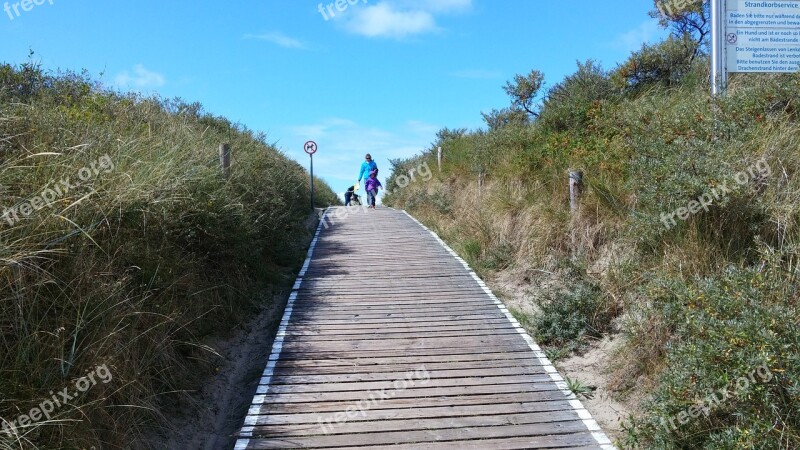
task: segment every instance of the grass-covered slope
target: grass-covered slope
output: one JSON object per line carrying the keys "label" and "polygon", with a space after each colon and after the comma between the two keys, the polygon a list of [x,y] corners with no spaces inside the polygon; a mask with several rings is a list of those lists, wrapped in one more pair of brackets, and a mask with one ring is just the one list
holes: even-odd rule
{"label": "grass-covered slope", "polygon": [[[626,448],[799,448],[800,444],[800,318],[797,277],[800,273],[800,119],[800,75],[748,75],[733,77],[729,96],[712,101],[708,92],[708,68],[701,58],[676,66],[682,47],[673,39],[644,49],[609,74],[590,62],[549,90],[538,118],[489,121],[489,131],[443,130],[430,150],[411,160],[396,161],[385,203],[407,209],[437,231],[486,276],[508,270],[527,280],[557,275],[552,289],[531,300],[539,305],[537,315],[522,318],[554,356],[585,348],[587,339],[618,331],[628,342],[616,362],[616,390],[622,394],[634,390],[647,394],[639,415],[631,419],[620,445]],[[586,186],[579,211],[570,215],[566,174],[570,168],[584,170]],[[407,187],[398,186],[397,178],[424,164],[435,167],[437,146],[443,147],[444,165],[427,180],[419,177]]]}
{"label": "grass-covered slope", "polygon": [[[212,350],[204,345],[209,335],[224,335],[257,310],[257,299],[267,292],[285,287],[298,268],[310,234],[303,225],[309,215],[307,173],[266,142],[266,137],[202,112],[199,105],[102,91],[84,76],[44,74],[35,66],[10,67],[0,67],[0,220],[0,448],[129,448],[142,433],[153,433],[163,406],[181,401],[183,391],[192,390],[214,370],[208,363]],[[227,142],[233,150],[233,166],[229,180],[220,174],[217,148]],[[316,196],[319,206],[338,202],[334,193],[321,181]]]}

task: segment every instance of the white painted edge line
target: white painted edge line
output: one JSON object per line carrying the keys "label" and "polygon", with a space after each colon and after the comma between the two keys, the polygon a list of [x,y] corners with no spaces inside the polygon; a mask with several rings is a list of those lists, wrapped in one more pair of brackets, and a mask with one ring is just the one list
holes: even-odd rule
{"label": "white painted edge line", "polygon": [[283,344],[289,322],[293,311],[294,303],[298,295],[298,291],[305,275],[310,265],[312,256],[320,235],[328,210],[327,208],[319,219],[319,223],[302,268],[294,284],[278,329],[267,364],[264,370],[255,395],[252,401],[239,435],[244,436],[237,440],[234,450],[246,450],[249,445],[260,410],[266,399],[266,395],[276,366],[283,348]]}
{"label": "white painted edge line", "polygon": [[437,242],[460,262],[472,277],[505,316],[527,343],[546,372],[565,396],[571,406],[603,450],[616,450],[616,448],[582,404],[568,388],[567,384],[541,349],[513,316],[507,308],[493,293],[484,282],[472,269],[467,262],[460,257],[434,232],[420,222],[404,209],[403,213],[434,237]]}

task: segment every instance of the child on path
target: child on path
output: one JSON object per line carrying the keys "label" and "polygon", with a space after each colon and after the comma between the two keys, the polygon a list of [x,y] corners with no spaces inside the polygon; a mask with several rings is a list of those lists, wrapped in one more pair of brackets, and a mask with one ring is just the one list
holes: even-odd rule
{"label": "child on path", "polygon": [[369,177],[365,182],[365,189],[367,193],[367,202],[370,208],[375,209],[376,197],[378,193],[378,189],[383,188],[381,183],[377,178],[378,169],[375,169],[370,172]]}

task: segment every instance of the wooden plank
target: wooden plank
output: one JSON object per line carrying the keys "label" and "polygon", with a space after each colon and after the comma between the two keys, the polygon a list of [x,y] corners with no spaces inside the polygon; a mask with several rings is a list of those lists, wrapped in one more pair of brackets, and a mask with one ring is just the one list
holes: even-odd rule
{"label": "wooden plank", "polygon": [[[324,313],[324,320],[347,320],[351,318],[379,319],[389,322],[394,318],[432,317],[474,315],[479,315],[486,318],[501,318],[502,314],[495,305],[488,305],[480,307],[455,305],[449,308],[428,308],[414,307],[356,311],[340,310],[329,310]],[[315,319],[320,317],[319,308],[298,306],[293,313],[298,319]]]}
{"label": "wooden plank", "polygon": [[448,296],[439,298],[434,298],[427,296],[413,297],[408,297],[404,298],[395,296],[385,300],[361,299],[356,300],[343,298],[338,300],[327,297],[314,297],[307,296],[299,297],[295,302],[295,307],[305,307],[312,306],[322,309],[364,308],[369,309],[374,307],[395,306],[410,306],[423,307],[434,306],[445,307],[449,305],[485,305],[485,299],[475,298],[471,299],[463,296],[457,297]]}
{"label": "wooden plank", "polygon": [[[579,416],[573,411],[569,411],[569,405],[564,401],[559,402],[547,402],[484,404],[466,405],[458,407],[449,406],[443,407],[425,407],[394,409],[376,409],[380,404],[372,405],[368,404],[357,414],[347,418],[349,422],[370,421],[397,420],[413,420],[439,418],[466,417],[475,417],[491,415],[537,414],[542,418],[552,418],[554,413],[564,413],[564,420],[576,420]],[[347,412],[347,408],[353,405],[341,404],[339,409],[331,409],[327,411],[321,411],[297,413],[282,413],[277,411],[257,417],[256,426],[318,424],[332,418],[330,416],[340,412]],[[543,422],[548,420],[539,420]],[[341,430],[337,432],[346,432]]]}
{"label": "wooden plank", "polygon": [[[314,342],[348,342],[352,340],[378,340],[382,341],[407,339],[421,333],[410,328],[406,328],[398,331],[390,332],[378,332],[346,334],[338,333],[300,333],[302,334],[289,333],[285,334],[290,337],[302,337],[315,336]],[[433,331],[425,333],[429,336],[440,338],[456,337],[463,338],[471,338],[491,336],[513,335],[517,337],[519,333],[514,329],[489,330],[483,329],[477,329],[475,330]]]}
{"label": "wooden plank", "polygon": [[288,327],[285,335],[300,339],[330,340],[335,339],[370,339],[374,337],[384,338],[409,337],[416,335],[443,337],[458,337],[462,336],[519,334],[518,330],[509,324],[504,324],[493,330],[491,324],[477,324],[473,327],[455,324],[443,325],[439,328],[435,327],[415,326],[403,323],[396,323],[394,327],[388,328],[378,328],[374,325],[366,324],[358,327],[346,328],[323,328],[315,326],[311,321],[304,327]]}
{"label": "wooden plank", "polygon": [[424,366],[420,367],[406,371],[399,371],[379,373],[375,372],[360,374],[353,373],[347,374],[301,375],[274,375],[271,382],[276,385],[285,384],[308,384],[331,383],[363,383],[375,381],[391,381],[407,379],[410,374],[424,374],[425,378],[433,379],[462,378],[466,379],[488,377],[510,377],[522,375],[536,375],[547,374],[540,366],[501,368],[480,368],[431,370]]}
{"label": "wooden plank", "polygon": [[319,331],[321,332],[328,331],[345,330],[355,332],[360,329],[365,329],[388,330],[392,328],[411,328],[423,330],[428,329],[454,330],[459,328],[473,329],[477,327],[490,328],[495,327],[517,329],[504,317],[486,318],[482,317],[466,321],[437,320],[436,318],[426,321],[415,321],[411,327],[402,321],[390,321],[372,325],[364,324],[359,328],[353,328],[352,324],[332,323],[320,322],[315,324],[313,320],[307,320],[302,324],[289,324],[288,328],[295,330]]}
{"label": "wooden plank", "polygon": [[310,299],[334,300],[338,301],[347,300],[361,304],[366,304],[374,302],[383,303],[406,299],[414,300],[425,299],[430,299],[434,300],[443,299],[466,300],[479,300],[486,301],[486,291],[477,285],[466,284],[459,287],[443,286],[430,286],[430,289],[418,286],[411,287],[412,290],[399,290],[386,296],[379,297],[372,295],[370,290],[365,289],[363,280],[361,286],[345,292],[340,292],[334,287],[317,291],[297,291],[299,300]]}
{"label": "wooden plank", "polygon": [[[455,411],[474,406],[485,409],[489,405],[520,405],[533,404],[540,405],[539,410],[544,411],[569,409],[562,391],[556,390],[504,393],[475,394],[450,396],[444,395],[429,397],[390,398],[370,408],[371,412],[383,410],[414,410],[423,411],[428,408],[443,408]],[[353,405],[353,401],[316,401],[312,402],[281,403],[276,402],[259,405],[260,414],[269,415],[334,412],[344,411]]]}
{"label": "wooden plank", "polygon": [[376,342],[366,339],[353,340],[340,343],[315,340],[311,341],[291,340],[284,343],[284,350],[289,351],[307,349],[318,349],[322,348],[334,350],[348,350],[359,349],[386,350],[405,348],[443,348],[447,347],[454,348],[462,347],[466,345],[473,346],[479,346],[493,344],[500,346],[507,345],[524,344],[524,339],[518,334],[513,335],[502,335],[494,337],[488,336],[479,336],[471,338],[446,337],[442,338],[423,336],[395,339],[390,342]]}
{"label": "wooden plank", "polygon": [[[333,300],[322,297],[318,297],[296,300],[295,306],[296,310],[308,309],[320,311],[324,306],[326,312],[332,313],[354,311],[359,312],[377,309],[404,309],[437,310],[447,308],[462,308],[487,309],[491,307],[497,309],[497,305],[476,299],[469,301],[434,301],[422,302],[426,297],[413,298],[409,301],[402,301],[392,296],[378,302],[374,299],[347,299]],[[447,298],[463,298],[459,294]]]}
{"label": "wooden plank", "polygon": [[403,322],[394,322],[374,324],[365,323],[361,324],[353,323],[314,323],[309,321],[304,324],[294,323],[289,325],[287,329],[294,330],[346,330],[373,329],[407,328],[412,327],[419,327],[423,329],[427,327],[466,326],[466,327],[475,326],[511,326],[507,318],[500,318],[490,319],[478,318],[480,319],[463,320],[459,321],[445,320],[415,321],[413,325]]}
{"label": "wooden plank", "polygon": [[362,314],[338,315],[331,317],[325,316],[318,313],[314,314],[299,312],[295,319],[300,322],[326,322],[349,321],[360,321],[377,323],[390,322],[397,320],[401,320],[421,322],[429,321],[433,318],[440,320],[465,319],[487,319],[492,318],[496,319],[505,317],[499,310],[491,313],[482,313],[472,314],[468,312],[461,313],[441,312],[431,312],[427,314],[424,312],[394,313],[378,314]]}
{"label": "wooden plank", "polygon": [[[406,356],[410,354],[423,355],[440,354],[438,355],[455,354],[480,353],[480,349],[476,349],[470,342],[460,342],[447,347],[435,347],[421,346],[414,348],[412,353],[404,348],[395,348],[386,350],[364,349],[359,351],[336,349],[305,349],[293,351],[284,350],[281,355],[281,359],[310,359],[325,360],[370,358],[393,357]],[[498,345],[483,349],[485,353],[500,351],[505,352],[522,352],[531,350],[528,346],[523,344],[502,346]]]}
{"label": "wooden plank", "polygon": [[[339,413],[339,417],[344,417],[341,423],[336,421],[337,414],[317,415],[317,421],[311,423],[287,424],[256,424],[254,435],[266,438],[274,437],[279,438],[299,437],[312,435],[345,434],[429,430],[512,425],[529,425],[562,422],[575,422],[581,420],[574,411],[560,411],[502,414],[485,411],[477,415],[453,417],[446,416],[429,418],[416,417],[409,419],[400,419],[384,416],[379,419],[369,411],[351,412],[350,417],[344,412]],[[369,420],[356,420],[360,418]]]}
{"label": "wooden plank", "polygon": [[[437,429],[395,432],[380,432],[356,434],[335,434],[320,436],[310,435],[285,438],[273,437],[269,439],[260,439],[253,442],[250,448],[255,449],[319,448],[326,448],[342,446],[377,445],[414,444],[472,439],[519,437],[523,436],[528,437],[536,436],[545,438],[557,434],[568,435],[587,431],[585,425],[580,420],[571,422],[557,422],[545,424],[509,425],[502,426],[480,427],[453,429]],[[576,440],[576,444],[584,445],[592,443],[582,440]]]}
{"label": "wooden plank", "polygon": [[562,449],[567,448],[571,450],[602,450],[590,433],[574,433],[567,435],[562,435],[487,439],[465,440],[459,441],[418,443],[387,446],[383,445],[375,446],[371,445],[355,447],[334,447],[329,450],[381,450],[386,449],[395,450],[490,450],[537,449]]}
{"label": "wooden plank", "polygon": [[[370,271],[370,280],[379,280],[389,283],[382,283],[384,286],[392,284],[392,282],[409,284],[413,282],[415,283],[445,280],[454,282],[462,280],[467,281],[471,280],[471,276],[466,273],[463,268],[455,265],[445,268],[439,268],[433,269],[428,266],[422,266],[416,270],[412,270],[405,265],[394,270],[379,271],[373,270]],[[355,277],[351,274],[343,273],[336,275],[325,274],[321,276],[314,276],[314,272],[307,272],[303,280],[310,280],[321,283],[333,285],[337,288],[343,286],[354,285],[364,289],[364,282]],[[396,276],[399,269],[402,269],[403,276],[400,282]]]}
{"label": "wooden plank", "polygon": [[273,383],[269,385],[268,394],[295,394],[323,392],[327,393],[348,392],[368,392],[391,391],[390,395],[401,390],[410,394],[427,395],[430,390],[434,389],[456,387],[474,387],[526,384],[546,383],[551,381],[550,377],[544,374],[536,375],[492,376],[432,379],[428,380],[410,376],[406,379],[403,373],[398,379],[385,381],[337,382],[311,384],[285,384]]}
{"label": "wooden plank", "polygon": [[509,324],[492,324],[480,323],[472,325],[464,324],[459,324],[432,326],[401,326],[405,324],[398,324],[394,327],[370,327],[354,328],[350,327],[334,328],[326,328],[318,326],[294,327],[287,328],[286,336],[299,337],[324,337],[325,335],[348,336],[379,334],[383,334],[388,335],[410,333],[420,334],[443,333],[466,332],[481,332],[486,331],[491,332],[496,330],[501,333],[512,332],[519,332]]}
{"label": "wooden plank", "polygon": [[[273,376],[306,375],[333,374],[350,374],[404,372],[418,370],[422,364],[357,365],[318,366],[282,364],[278,363],[274,372]],[[524,360],[514,359],[491,361],[464,361],[452,363],[427,362],[423,364],[426,370],[430,371],[441,370],[455,370],[509,368],[528,368],[541,367],[541,361],[534,358]]]}
{"label": "wooden plank", "polygon": [[424,352],[416,352],[412,355],[384,356],[372,356],[358,355],[351,358],[330,358],[324,359],[313,355],[308,358],[301,358],[299,354],[294,358],[281,358],[277,363],[276,368],[287,367],[299,367],[320,368],[342,366],[358,367],[363,366],[368,367],[382,365],[396,367],[404,364],[413,365],[418,368],[420,364],[441,363],[464,363],[468,362],[483,363],[489,363],[499,361],[536,359],[527,348],[516,352],[497,352],[491,349],[487,349],[483,352],[468,348],[460,351],[452,350],[435,349]]}
{"label": "wooden plank", "polygon": [[[391,392],[393,398],[418,398],[440,396],[458,396],[484,394],[503,394],[548,391],[562,392],[554,384],[548,383],[534,384],[527,382],[519,384],[502,384],[479,386],[464,386],[428,388],[424,387]],[[365,390],[360,391],[315,392],[301,393],[270,393],[264,396],[265,402],[290,403],[301,403],[343,401],[357,401],[369,399],[371,394],[381,394]]]}
{"label": "wooden plank", "polygon": [[372,318],[354,317],[350,319],[343,318],[328,320],[323,316],[316,317],[312,316],[301,319],[296,319],[294,323],[305,326],[310,325],[342,325],[351,324],[355,325],[360,324],[385,324],[389,325],[393,323],[404,324],[422,324],[434,322],[454,322],[477,321],[479,322],[493,320],[504,320],[505,316],[499,314],[493,317],[488,317],[484,315],[457,315],[443,316],[394,318],[390,321],[380,318]]}

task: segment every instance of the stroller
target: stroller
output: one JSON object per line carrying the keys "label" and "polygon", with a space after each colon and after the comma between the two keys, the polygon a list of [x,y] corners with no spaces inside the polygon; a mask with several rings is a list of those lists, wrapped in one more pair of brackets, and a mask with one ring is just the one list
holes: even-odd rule
{"label": "stroller", "polygon": [[349,206],[353,205],[360,206],[362,205],[361,199],[359,195],[355,193],[355,186],[350,186],[348,190],[345,193],[345,206]]}

